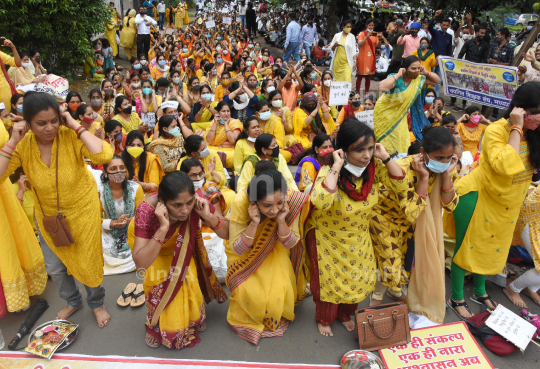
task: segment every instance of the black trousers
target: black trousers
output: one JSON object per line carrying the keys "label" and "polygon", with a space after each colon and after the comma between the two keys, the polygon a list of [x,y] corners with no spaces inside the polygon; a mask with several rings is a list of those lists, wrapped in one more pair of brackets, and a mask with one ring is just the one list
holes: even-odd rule
{"label": "black trousers", "polygon": [[146,55],[145,56],[148,61],[148,54],[150,47],[150,34],[142,34],[144,35],[139,34],[138,36],[137,34],[137,57],[142,54]]}

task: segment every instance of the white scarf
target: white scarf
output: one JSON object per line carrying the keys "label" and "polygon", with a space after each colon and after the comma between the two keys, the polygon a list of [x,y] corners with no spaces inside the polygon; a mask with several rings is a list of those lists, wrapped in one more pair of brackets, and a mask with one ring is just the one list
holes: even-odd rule
{"label": "white scarf", "polygon": [[246,102],[242,103],[238,103],[234,98],[233,100],[233,104],[234,108],[238,111],[240,111],[246,108],[249,103],[249,98]]}

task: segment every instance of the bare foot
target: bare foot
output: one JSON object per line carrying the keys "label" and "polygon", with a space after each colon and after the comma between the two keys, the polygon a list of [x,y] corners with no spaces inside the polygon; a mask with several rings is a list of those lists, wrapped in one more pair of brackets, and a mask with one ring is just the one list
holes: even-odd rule
{"label": "bare foot", "polygon": [[[469,312],[464,306],[459,306],[454,309],[459,313],[457,314],[461,315],[464,319],[468,319],[472,317],[474,315],[470,313]],[[466,302],[464,300],[460,300],[460,301],[455,300],[455,302],[460,303]]]}
{"label": "bare foot", "polygon": [[83,304],[82,303],[77,307],[72,308],[74,307],[67,306],[58,313],[57,312],[56,318],[60,320],[66,320],[75,312],[79,310],[83,307]]}
{"label": "bare foot", "polygon": [[333,335],[333,333],[330,326],[325,326],[320,323],[318,323],[318,329],[320,334],[324,336],[328,336],[332,337]]}
{"label": "bare foot", "polygon": [[514,305],[519,307],[526,308],[528,307],[521,297],[519,293],[514,292],[511,288],[506,288],[502,290],[504,293]]}
{"label": "bare foot", "polygon": [[148,346],[152,348],[158,348],[160,345],[160,343],[152,337],[152,336],[147,333],[145,339],[145,341]]}
{"label": "bare foot", "polygon": [[355,323],[351,320],[350,320],[346,322],[342,322],[346,329],[350,332],[354,331],[355,327]]}
{"label": "bare foot", "polygon": [[378,300],[373,298],[373,295],[370,295],[370,307],[375,306],[381,305],[382,304],[382,300]]}
{"label": "bare foot", "polygon": [[94,310],[95,317],[99,327],[102,328],[108,325],[110,322],[111,317],[110,316],[105,309],[104,306],[103,306]]}
{"label": "bare foot", "polygon": [[540,305],[540,295],[531,291],[527,288],[521,291],[527,296],[531,298],[536,304]]}

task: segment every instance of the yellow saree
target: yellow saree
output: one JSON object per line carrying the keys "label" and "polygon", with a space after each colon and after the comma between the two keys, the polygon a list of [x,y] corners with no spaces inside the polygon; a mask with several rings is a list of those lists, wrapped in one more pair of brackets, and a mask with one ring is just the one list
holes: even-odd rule
{"label": "yellow saree", "polygon": [[[245,191],[240,191],[236,196],[231,209],[230,241],[226,247],[228,270],[226,282],[232,294],[227,319],[232,330],[241,338],[256,345],[262,337],[282,337],[290,321],[294,320],[294,304],[303,299],[306,285],[306,279],[303,268],[304,249],[300,241],[290,249],[286,249],[277,237],[277,220],[267,218],[259,225],[252,248],[242,255],[238,255],[231,247],[246,229],[251,219],[248,213],[249,199]],[[286,222],[297,239],[301,241],[303,234],[303,225],[307,216],[309,207],[305,205],[309,195],[296,191],[288,190],[288,205],[290,209]]]}
{"label": "yellow saree", "polygon": [[[234,146],[235,142],[230,143],[230,147],[220,147],[228,140],[224,124],[220,124],[215,133],[215,139],[211,142],[208,141],[207,136],[212,128],[212,122],[210,122],[204,136],[210,150],[220,151],[226,153],[226,168],[234,169]],[[237,130],[242,131],[243,129],[243,124],[237,119],[231,119],[228,124],[231,131]]]}

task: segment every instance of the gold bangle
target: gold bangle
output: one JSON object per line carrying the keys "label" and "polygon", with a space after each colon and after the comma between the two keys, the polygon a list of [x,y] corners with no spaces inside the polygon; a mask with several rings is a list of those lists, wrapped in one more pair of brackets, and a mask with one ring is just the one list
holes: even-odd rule
{"label": "gold bangle", "polygon": [[249,239],[254,240],[254,238],[247,235],[243,232],[242,231],[242,235]]}
{"label": "gold bangle", "polygon": [[286,238],[285,239],[289,237],[291,235],[292,231],[291,229],[290,232],[288,235],[284,236],[279,235],[279,234],[278,232],[278,237],[282,238]]}

